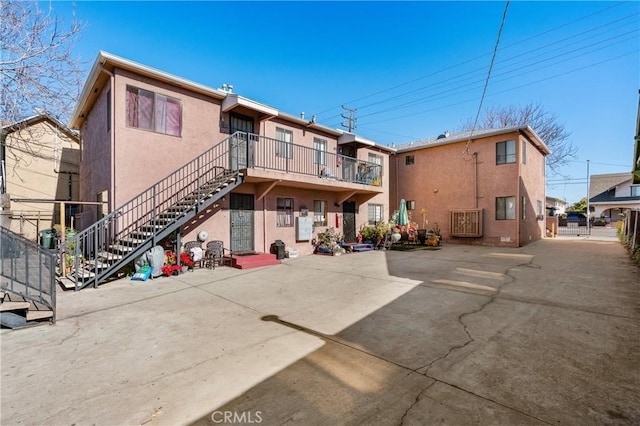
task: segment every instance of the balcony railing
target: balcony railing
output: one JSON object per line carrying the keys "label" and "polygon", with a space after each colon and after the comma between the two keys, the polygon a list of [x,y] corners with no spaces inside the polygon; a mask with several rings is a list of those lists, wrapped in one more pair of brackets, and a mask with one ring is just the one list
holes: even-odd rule
{"label": "balcony railing", "polygon": [[[374,163],[329,152],[258,135],[237,132],[231,137],[237,139],[231,143],[240,146],[246,145],[246,158],[238,158],[239,168],[255,168],[280,171],[329,179],[345,182],[377,186],[382,186],[382,166]],[[236,162],[232,158],[232,163]]]}

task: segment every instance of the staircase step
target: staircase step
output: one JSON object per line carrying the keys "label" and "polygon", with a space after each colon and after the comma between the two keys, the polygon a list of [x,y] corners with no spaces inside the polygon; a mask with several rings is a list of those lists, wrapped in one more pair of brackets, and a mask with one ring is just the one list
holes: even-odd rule
{"label": "staircase step", "polygon": [[145,239],[139,239],[131,236],[129,237],[125,237],[119,240],[119,244],[126,246],[132,246],[134,247],[143,243],[147,240]]}
{"label": "staircase step", "polygon": [[31,305],[27,313],[26,317],[27,321],[33,321],[51,318],[53,317],[53,313],[47,306],[37,302],[31,302]]}
{"label": "staircase step", "polygon": [[11,294],[6,294],[0,306],[0,312],[3,312],[17,310],[28,309],[30,305],[30,302],[19,296]]}
{"label": "staircase step", "polygon": [[233,267],[240,269],[250,269],[260,267],[275,265],[281,264],[281,261],[277,259],[276,255],[272,254],[262,253],[258,253],[249,255],[239,256],[233,255]]}
{"label": "staircase step", "polygon": [[116,254],[123,253],[127,253],[133,251],[133,247],[119,244],[109,245],[109,249],[112,253]]}
{"label": "staircase step", "polygon": [[69,277],[57,277],[56,279],[59,285],[61,285],[64,289],[69,290],[75,289],[75,281]]}
{"label": "staircase step", "polygon": [[99,252],[97,257],[100,258],[111,261],[116,261],[121,260],[124,256],[118,253],[111,252],[105,251],[101,251],[103,252]]}
{"label": "staircase step", "polygon": [[[94,270],[99,269],[106,269],[110,267],[112,263],[109,263],[103,262],[97,259],[93,259],[95,260],[87,261],[86,266],[90,267]],[[122,258],[122,256],[119,257]]]}
{"label": "staircase step", "polygon": [[70,274],[67,276],[69,277],[73,276],[78,277],[80,281],[87,279],[93,278],[95,277],[95,273],[86,269],[82,268],[81,269],[74,271]]}

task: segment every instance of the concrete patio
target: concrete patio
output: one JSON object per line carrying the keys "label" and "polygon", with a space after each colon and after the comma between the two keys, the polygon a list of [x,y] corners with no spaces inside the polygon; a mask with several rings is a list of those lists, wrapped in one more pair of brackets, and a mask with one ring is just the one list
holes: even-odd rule
{"label": "concrete patio", "polygon": [[312,256],[285,260],[282,265],[245,271],[228,268],[202,269],[177,276],[141,282],[121,280],[76,293],[59,292],[57,325],[1,332],[1,425],[63,425],[296,424],[307,425],[362,424],[638,424],[640,420],[640,269],[631,263],[619,242],[604,238],[543,240],[518,249],[446,245],[440,250],[380,251],[336,257]]}

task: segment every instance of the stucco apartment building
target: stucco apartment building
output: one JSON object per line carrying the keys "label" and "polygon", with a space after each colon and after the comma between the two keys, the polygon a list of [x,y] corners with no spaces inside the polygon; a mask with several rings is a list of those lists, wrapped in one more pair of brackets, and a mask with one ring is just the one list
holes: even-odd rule
{"label": "stucco apartment building", "polygon": [[[50,114],[43,113],[3,126],[0,133],[3,138],[0,148],[0,159],[2,163],[2,173],[0,179],[0,193],[2,197],[1,216],[3,225],[12,231],[32,240],[38,239],[38,231],[60,223],[60,203],[54,201],[64,201],[79,200],[79,158],[80,148],[78,135]],[[77,206],[70,203],[65,210],[67,225],[75,213]]]}
{"label": "stucco apartment building", "polygon": [[398,152],[392,157],[390,171],[391,176],[390,203],[398,206],[400,199],[405,199],[412,212],[412,219],[421,227],[423,208],[426,212],[427,228],[433,228],[437,223],[445,241],[467,244],[477,244],[518,247],[545,237],[545,157],[550,150],[529,126],[517,126],[502,129],[482,130],[451,135],[445,133],[435,138],[418,141],[396,147]]}
{"label": "stucco apartment building", "polygon": [[[70,122],[71,127],[81,132],[80,198],[86,201],[107,202],[104,211],[88,205],[81,216],[79,227],[85,228],[177,170],[191,161],[190,171],[181,180],[196,179],[206,166],[220,160],[212,159],[219,148],[227,157],[225,165],[241,171],[231,191],[181,226],[182,241],[193,240],[204,230],[210,239],[224,241],[225,246],[236,251],[269,252],[271,243],[279,239],[302,255],[313,252],[309,236],[300,234],[300,218],[312,218],[314,235],[328,227],[337,227],[347,241],[354,241],[359,227],[388,212],[389,156],[395,150],[353,134],[330,128],[308,118],[287,114],[273,107],[238,95],[228,86],[210,88],[102,51],[96,59]],[[176,192],[180,182],[174,181]]]}
{"label": "stucco apartment building", "polygon": [[549,151],[532,129],[523,127],[484,131],[409,144],[396,150],[360,136],[324,126],[311,117],[291,115],[269,105],[236,94],[228,84],[214,89],[102,51],[95,61],[70,121],[70,127],[81,132],[80,201],[99,203],[85,206],[75,225],[82,230],[75,238],[76,266],[80,255],[85,269],[75,274],[75,288],[97,282],[176,232],[182,242],[200,239],[219,240],[236,254],[268,251],[277,240],[302,255],[313,253],[312,239],[320,232],[334,226],[347,242],[354,242],[361,226],[388,220],[402,197],[418,212],[425,207],[431,226],[438,223],[446,240],[463,243],[520,246],[544,236],[544,157]]}

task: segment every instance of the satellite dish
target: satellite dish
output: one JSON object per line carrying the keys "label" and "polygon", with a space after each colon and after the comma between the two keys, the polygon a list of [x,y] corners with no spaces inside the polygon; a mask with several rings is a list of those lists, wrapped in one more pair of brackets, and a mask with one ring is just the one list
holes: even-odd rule
{"label": "satellite dish", "polygon": [[200,231],[198,234],[198,240],[204,242],[208,237],[208,233],[205,231]]}

